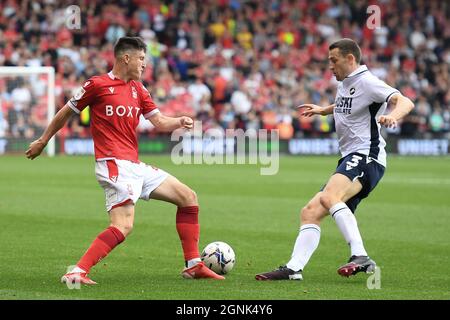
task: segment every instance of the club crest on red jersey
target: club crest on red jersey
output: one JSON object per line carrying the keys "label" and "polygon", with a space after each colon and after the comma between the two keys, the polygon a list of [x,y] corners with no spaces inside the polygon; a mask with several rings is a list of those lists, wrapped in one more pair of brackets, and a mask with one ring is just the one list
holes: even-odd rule
{"label": "club crest on red jersey", "polygon": [[86,91],[82,88],[84,87],[80,87],[76,92],[74,95],[75,100],[80,100],[83,96]]}
{"label": "club crest on red jersey", "polygon": [[137,99],[137,92],[134,86],[130,87],[132,88],[132,97],[135,99]]}

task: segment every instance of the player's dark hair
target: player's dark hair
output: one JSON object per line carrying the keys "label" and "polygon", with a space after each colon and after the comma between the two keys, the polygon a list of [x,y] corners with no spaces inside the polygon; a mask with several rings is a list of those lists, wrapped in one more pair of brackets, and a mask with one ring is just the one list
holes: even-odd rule
{"label": "player's dark hair", "polygon": [[336,48],[338,48],[342,56],[347,56],[345,55],[351,54],[354,56],[357,63],[360,64],[361,60],[361,50],[357,43],[353,40],[348,38],[344,38],[342,39],[337,41],[333,43],[328,47],[330,51]]}
{"label": "player's dark hair", "polygon": [[144,50],[145,53],[146,51],[146,47],[147,47],[143,40],[139,37],[121,37],[116,43],[114,47],[114,56],[117,57],[124,52],[130,50]]}

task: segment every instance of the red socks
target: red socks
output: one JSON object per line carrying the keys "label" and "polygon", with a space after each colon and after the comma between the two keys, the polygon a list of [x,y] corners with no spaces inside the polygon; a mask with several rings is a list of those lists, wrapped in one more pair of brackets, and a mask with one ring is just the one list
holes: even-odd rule
{"label": "red socks", "polygon": [[176,227],[182,246],[185,260],[187,261],[195,258],[199,258],[200,256],[198,248],[199,236],[200,227],[198,223],[198,218],[199,206],[192,206],[188,207],[178,207],[176,217]]}
{"label": "red socks", "polygon": [[[176,227],[182,246],[185,260],[188,261],[195,258],[199,258],[200,256],[198,248],[199,236],[199,231],[200,227],[198,223],[198,218],[199,206],[191,206],[189,207],[178,207],[176,218]],[[86,252],[77,263],[77,266],[87,272],[89,272],[92,267],[105,257],[119,244],[124,241],[125,238],[121,231],[111,225],[104,231],[98,235]]]}
{"label": "red socks", "polygon": [[90,272],[90,268],[96,264],[102,259],[108,255],[110,251],[116,247],[119,244],[124,241],[125,237],[120,230],[112,226],[110,226],[104,231],[98,235],[89,248],[76,265],[87,272]]}

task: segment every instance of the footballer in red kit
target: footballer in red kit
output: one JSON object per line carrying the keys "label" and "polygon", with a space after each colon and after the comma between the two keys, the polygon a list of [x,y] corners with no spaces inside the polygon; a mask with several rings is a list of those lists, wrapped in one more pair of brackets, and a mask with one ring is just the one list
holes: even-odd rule
{"label": "footballer in red kit", "polygon": [[177,206],[176,219],[176,227],[184,254],[185,266],[181,273],[184,278],[191,279],[207,278],[214,279],[225,279],[205,266],[201,261],[198,246],[200,228],[198,218],[199,209],[197,196],[194,191],[164,170],[155,168],[139,161],[136,129],[141,115],[152,123],[158,131],[169,132],[180,128],[189,129],[193,127],[192,119],[184,116],[175,118],[164,116],[153,102],[150,94],[139,80],[145,67],[146,44],[139,37],[121,37],[114,46],[115,63],[112,70],[108,74],[92,77],[81,86],[75,94],[55,116],[40,138],[32,142],[26,152],[27,158],[33,159],[39,156],[49,141],[66,123],[71,116],[89,106],[91,118],[91,128],[95,149],[95,172],[98,183],[104,190],[106,197],[106,210],[109,215],[110,225],[96,237],[90,246],[73,268],[60,279],[64,283],[80,283],[88,285],[97,284],[88,275],[92,267],[105,257],[118,245],[123,242],[133,229],[135,209],[135,203],[140,199],[147,200],[154,199],[169,202]]}

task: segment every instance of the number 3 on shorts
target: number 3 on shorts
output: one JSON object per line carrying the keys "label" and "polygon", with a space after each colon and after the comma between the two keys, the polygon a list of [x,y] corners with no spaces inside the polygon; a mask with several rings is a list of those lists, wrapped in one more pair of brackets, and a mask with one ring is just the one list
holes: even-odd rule
{"label": "number 3 on shorts", "polygon": [[359,162],[359,161],[363,159],[362,157],[357,155],[353,155],[351,160],[346,162],[346,170],[348,171],[358,166]]}

